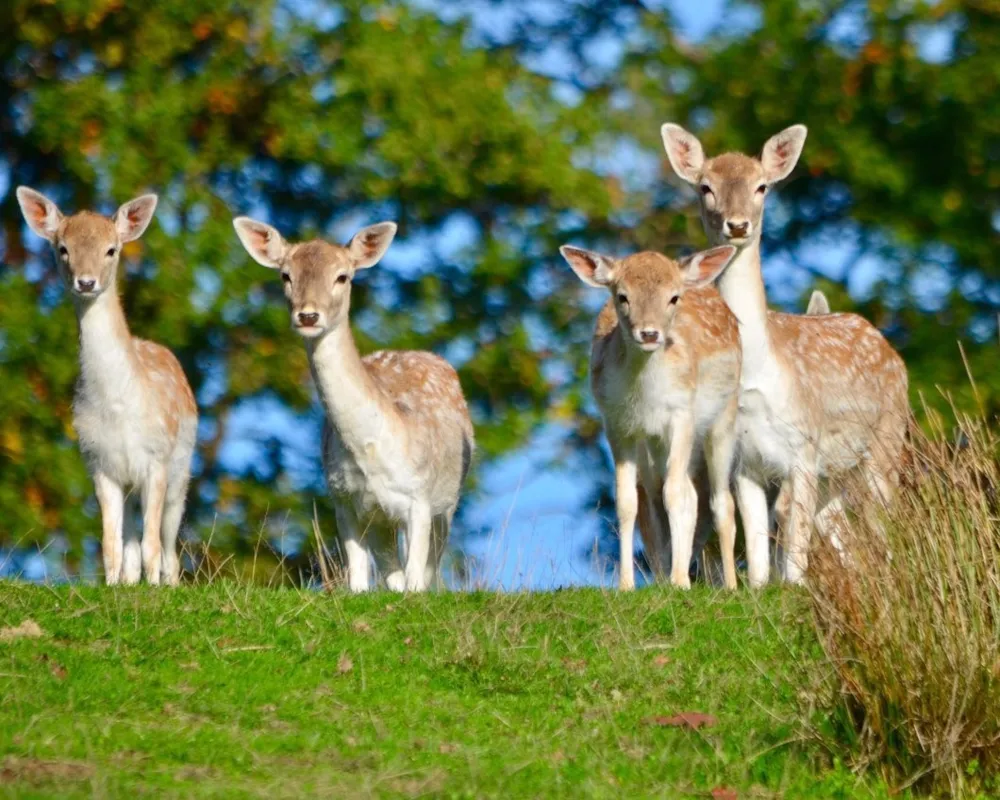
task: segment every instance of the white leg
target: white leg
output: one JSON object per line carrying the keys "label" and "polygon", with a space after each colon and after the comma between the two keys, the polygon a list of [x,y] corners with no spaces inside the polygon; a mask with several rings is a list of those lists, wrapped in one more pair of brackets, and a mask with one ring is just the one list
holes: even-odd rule
{"label": "white leg", "polygon": [[407,591],[420,592],[426,590],[426,571],[430,550],[432,521],[431,512],[429,506],[422,502],[414,502],[411,507],[406,527],[407,543],[407,557],[405,569],[405,587]]}
{"label": "white leg", "polygon": [[166,469],[161,465],[156,465],[151,468],[142,492],[143,518],[143,529],[141,545],[142,566],[148,582],[152,585],[158,585],[160,581],[161,559],[161,532],[167,483]]}
{"label": "white leg", "polygon": [[634,562],[634,530],[638,509],[637,472],[634,447],[625,448],[625,452],[616,455],[615,473],[616,481],[615,501],[618,520],[620,544],[619,589],[625,591],[635,589]]}
{"label": "white leg", "polygon": [[808,560],[808,554],[813,522],[816,511],[817,488],[815,470],[808,467],[797,467],[792,470],[791,479],[791,498],[786,535],[785,562],[785,579],[794,584],[802,583]]}
{"label": "white leg", "polygon": [[339,538],[342,544],[347,564],[349,590],[356,593],[368,591],[369,587],[369,577],[370,567],[368,550],[360,540],[357,521],[353,513],[342,505],[337,505],[335,511]]}
{"label": "white leg", "polygon": [[737,502],[743,524],[748,566],[748,581],[752,587],[760,587],[767,583],[770,571],[769,556],[769,516],[766,492],[764,486],[748,475],[738,474],[736,478]]}
{"label": "white leg", "polygon": [[694,435],[693,421],[687,415],[674,419],[671,424],[670,449],[667,466],[667,474],[664,486],[664,503],[668,513],[671,535],[671,583],[680,588],[691,588],[689,575],[697,516],[697,494],[689,473]]}
{"label": "white leg", "polygon": [[101,510],[102,524],[102,553],[106,585],[116,585],[121,579],[123,555],[124,495],[122,488],[103,473],[97,472],[94,476],[95,490]]}
{"label": "white leg", "polygon": [[177,550],[177,540],[185,505],[186,486],[180,489],[176,488],[168,489],[168,495],[165,502],[161,532],[162,549],[161,554],[161,568],[162,578],[168,586],[179,586],[180,565]]}
{"label": "white leg", "polygon": [[123,536],[124,540],[121,578],[121,582],[126,585],[135,585],[140,581],[142,566],[141,546],[139,525],[141,524],[140,515],[140,500],[136,494],[130,493],[125,498],[123,521]]}
{"label": "white leg", "polygon": [[[719,537],[725,587],[734,590],[737,586],[735,563],[735,544],[736,534],[735,505],[730,489],[729,475],[731,463],[731,450],[730,459],[724,468],[713,460],[712,468],[713,472],[711,503],[711,508]],[[719,454],[713,454],[713,458]]]}

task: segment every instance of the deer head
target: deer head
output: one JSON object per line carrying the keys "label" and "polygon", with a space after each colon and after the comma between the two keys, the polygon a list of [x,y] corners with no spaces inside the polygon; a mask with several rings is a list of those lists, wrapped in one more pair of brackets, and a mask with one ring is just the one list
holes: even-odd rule
{"label": "deer head", "polygon": [[280,271],[291,314],[293,328],[304,337],[313,338],[344,323],[348,316],[352,281],[357,271],[375,265],[388,249],[397,229],[396,223],[384,222],[361,229],[344,248],[318,239],[296,244],[288,244],[272,226],[242,216],[233,220],[237,234],[248,253],[261,265]]}
{"label": "deer head", "polygon": [[580,279],[588,285],[607,289],[613,297],[620,327],[630,345],[650,353],[660,348],[668,341],[671,328],[686,291],[712,283],[726,267],[736,251],[735,247],[727,245],[694,254],[678,262],[654,252],[643,252],[620,259],[587,250],[565,245],[559,250]]}
{"label": "deer head", "polygon": [[143,233],[151,220],[157,204],[157,197],[154,193],[140,196],[122,205],[110,219],[96,213],[85,211],[66,217],[50,199],[30,188],[23,186],[16,189],[16,196],[26,222],[35,233],[50,242],[56,255],[59,270],[67,286],[76,296],[86,300],[95,298],[114,285],[122,247],[125,243],[138,239]]}
{"label": "deer head", "polygon": [[697,188],[704,226],[711,242],[718,244],[731,244],[742,247],[758,240],[760,236],[765,197],[771,186],[787,177],[793,170],[800,156],[807,133],[805,125],[794,125],[771,137],[765,144],[760,159],[736,153],[728,153],[706,160],[702,146],[696,137],[676,124],[665,123],[660,130],[668,158],[676,174]]}

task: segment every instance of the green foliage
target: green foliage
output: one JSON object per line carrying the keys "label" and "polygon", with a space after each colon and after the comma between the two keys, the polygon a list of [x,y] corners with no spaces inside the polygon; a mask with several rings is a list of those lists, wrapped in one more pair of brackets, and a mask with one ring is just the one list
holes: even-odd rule
{"label": "green foliage", "polygon": [[[189,518],[204,535],[214,527],[217,541],[237,541],[267,517],[300,531],[312,513],[310,497],[288,478],[282,445],[272,446],[243,471],[219,460],[230,419],[244,400],[273,396],[299,416],[307,413],[312,392],[303,345],[291,334],[275,276],[249,262],[236,241],[229,220],[239,212],[268,213],[290,238],[332,229],[343,239],[359,221],[390,217],[400,222],[401,238],[432,233],[457,214],[473,226],[482,257],[466,252],[405,274],[382,267],[355,296],[364,347],[442,348],[465,340],[476,352],[461,371],[487,457],[514,448],[544,415],[552,388],[540,369],[541,353],[524,331],[522,313],[530,305],[538,321],[560,311],[556,296],[534,301],[527,288],[543,264],[512,241],[550,235],[556,215],[570,207],[599,215],[608,203],[600,180],[573,167],[561,112],[548,99],[547,84],[508,56],[463,47],[463,28],[392,5],[374,13],[365,3],[344,3],[313,20],[296,4],[170,0],[151,7],[66,0],[47,4],[13,1],[0,12],[3,111],[0,150],[9,167],[11,185],[26,183],[52,192],[66,210],[112,205],[149,188],[162,193],[158,222],[127,255],[126,310],[136,334],[162,342],[177,351],[202,403],[203,432]],[[2,209],[7,246],[0,301],[4,382],[0,390],[2,458],[0,541],[33,541],[63,531],[73,543],[94,527],[90,485],[72,442],[70,402],[76,369],[75,322],[60,294],[47,253],[28,242],[10,191]]]}
{"label": "green foliage", "polygon": [[[585,590],[527,595],[457,594],[350,596],[261,589],[226,582],[169,591],[0,585],[0,624],[4,661],[0,676],[1,795],[54,794],[64,797],[150,793],[160,796],[336,796],[573,797],[704,796],[728,786],[744,796],[887,798],[886,787],[859,780],[807,744],[796,744],[796,676],[818,655],[802,594],[780,592],[728,594],[653,590],[627,594]],[[682,712],[710,713],[718,721],[697,731],[650,721]],[[30,619],[41,636],[11,638]]]}
{"label": "green foliage", "polygon": [[[252,264],[236,243],[228,220],[236,213],[266,215],[291,238],[319,233],[343,240],[361,223],[391,217],[401,223],[398,243],[356,292],[354,321],[361,346],[436,348],[455,362],[473,406],[483,462],[516,449],[545,420],[567,425],[573,448],[598,476],[606,474],[585,377],[594,301],[553,255],[567,241],[615,250],[680,248],[705,244],[689,193],[673,186],[658,137],[660,123],[674,119],[696,130],[710,151],[757,150],[771,133],[796,121],[810,126],[801,166],[771,202],[765,239],[765,273],[772,295],[791,300],[807,287],[775,267],[779,256],[823,277],[836,310],[857,310],[887,331],[910,365],[913,404],[944,408],[950,393],[961,408],[1000,414],[996,311],[1000,305],[1000,137],[1000,11],[995,3],[826,0],[730,3],[717,34],[697,46],[681,40],[671,17],[644,4],[575,0],[533,17],[529,4],[501,3],[510,23],[486,32],[461,17],[466,5],[443,0],[441,17],[402,3],[166,0],[150,7],[113,0],[12,0],[0,9],[0,155],[10,180],[50,191],[68,211],[96,205],[106,210],[144,189],[162,193],[158,221],[127,255],[126,308],[136,333],[165,343],[178,353],[199,395],[203,424],[189,520],[198,535],[245,547],[251,531],[306,533],[321,480],[294,474],[284,434],[264,432],[245,464],[222,457],[234,419],[250,400],[270,400],[301,422],[316,422],[305,353],[290,331],[274,276]],[[0,271],[0,470],[0,541],[40,541],[59,531],[74,545],[96,526],[91,489],[71,437],[70,399],[75,370],[75,324],[45,255],[25,233],[10,190],[0,205],[6,255]],[[944,30],[954,36],[942,59],[923,58],[921,37]],[[461,228],[463,246],[436,251],[437,236]],[[962,341],[979,399],[970,387],[956,341]],[[878,279],[858,297],[845,291],[866,277]],[[608,41],[622,46],[621,59],[599,55]],[[323,531],[333,529],[327,503],[319,502]],[[633,169],[622,167],[622,148],[640,157]]]}

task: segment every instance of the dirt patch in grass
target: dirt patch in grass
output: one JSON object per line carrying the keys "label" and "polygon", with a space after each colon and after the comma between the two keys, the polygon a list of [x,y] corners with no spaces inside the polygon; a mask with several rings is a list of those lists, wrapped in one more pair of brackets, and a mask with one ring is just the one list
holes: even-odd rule
{"label": "dirt patch in grass", "polygon": [[0,642],[7,642],[24,638],[40,638],[45,634],[37,623],[30,619],[26,619],[17,626],[0,628]]}
{"label": "dirt patch in grass", "polygon": [[6,757],[0,767],[0,783],[24,782],[34,784],[67,781],[80,781],[89,779],[95,772],[92,766],[82,762],[66,760]]}

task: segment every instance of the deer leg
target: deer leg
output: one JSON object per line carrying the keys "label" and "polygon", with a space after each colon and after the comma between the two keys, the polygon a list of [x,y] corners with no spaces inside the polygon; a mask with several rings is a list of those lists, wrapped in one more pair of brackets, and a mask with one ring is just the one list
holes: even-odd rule
{"label": "deer leg", "polygon": [[667,509],[671,534],[671,583],[680,588],[690,588],[689,572],[694,542],[697,512],[697,493],[689,473],[694,437],[694,424],[688,415],[676,417],[671,423],[670,447],[664,486],[664,504]]}
{"label": "deer leg", "polygon": [[767,583],[770,570],[769,547],[769,516],[766,492],[764,486],[758,481],[746,474],[738,474],[736,478],[737,502],[743,524],[748,566],[748,580],[751,587],[760,587]]}
{"label": "deer leg", "polygon": [[791,503],[786,534],[785,563],[785,579],[792,583],[801,583],[808,563],[808,552],[817,501],[817,479],[814,468],[800,466],[793,468],[791,475]]}
{"label": "deer leg", "polygon": [[179,557],[177,551],[177,540],[185,505],[186,485],[181,488],[168,489],[164,507],[161,534],[162,547],[161,558],[161,577],[168,586],[175,586],[179,585],[180,566]]}
{"label": "deer leg", "polygon": [[424,502],[414,502],[411,506],[406,525],[407,545],[407,557],[405,569],[405,587],[407,591],[421,592],[427,588],[426,575],[431,542],[432,517],[430,507]]}
{"label": "deer leg", "polygon": [[102,525],[102,553],[106,585],[116,585],[121,578],[123,555],[124,495],[123,489],[102,472],[97,472],[94,476],[95,490],[101,511]]}
{"label": "deer leg", "polygon": [[355,593],[364,592],[369,589],[369,575],[370,571],[369,550],[360,539],[358,522],[353,512],[342,504],[338,504],[335,509],[335,513],[337,524],[338,536],[342,544],[347,563],[348,585],[350,591]]}
{"label": "deer leg", "polygon": [[718,532],[725,584],[727,588],[735,589],[737,585],[735,562],[735,549],[736,531],[735,508],[731,490],[731,473],[736,444],[736,435],[730,421],[712,431],[711,445],[708,455],[709,478],[711,494],[711,507],[716,528]]}
{"label": "deer leg", "polygon": [[623,448],[624,452],[615,453],[615,475],[616,485],[615,498],[618,521],[620,546],[619,581],[619,589],[625,591],[635,589],[634,562],[634,530],[638,510],[637,467],[634,446]]}
{"label": "deer leg", "polygon": [[161,533],[167,485],[166,469],[161,465],[155,465],[151,468],[142,492],[143,520],[143,530],[141,544],[142,566],[149,584],[154,585],[160,584],[161,560]]}

